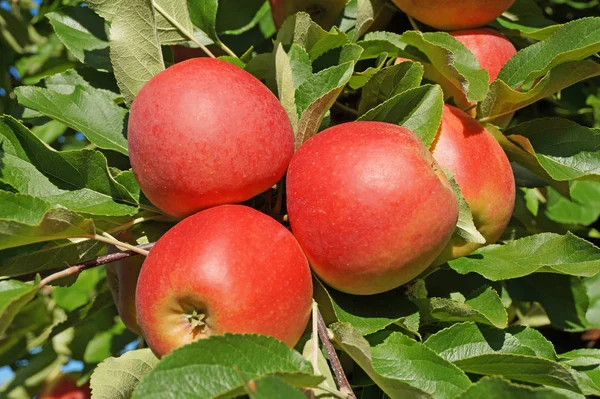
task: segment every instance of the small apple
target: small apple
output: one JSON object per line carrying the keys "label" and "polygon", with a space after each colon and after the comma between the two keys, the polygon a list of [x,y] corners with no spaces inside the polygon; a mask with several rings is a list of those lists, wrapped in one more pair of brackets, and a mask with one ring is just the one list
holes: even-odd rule
{"label": "small apple", "polygon": [[325,29],[330,29],[335,23],[344,9],[348,0],[269,0],[274,23],[277,29],[281,27],[286,18],[291,15],[298,12],[305,12],[309,14],[314,21]]}
{"label": "small apple", "polygon": [[57,377],[45,382],[39,395],[38,399],[91,399],[91,394],[90,386],[89,382],[81,386],[77,386],[77,375],[73,374],[62,374]]}
{"label": "small apple", "polygon": [[278,100],[260,81],[242,69],[219,59],[195,58],[174,65],[156,75],[140,90],[132,104],[128,126],[129,155],[134,174],[142,190],[151,202],[164,212],[177,217],[184,217],[206,208],[220,204],[242,202],[269,189],[284,175],[294,150],[294,137],[290,121]]}
{"label": "small apple", "polygon": [[380,293],[397,287],[409,281],[426,269],[445,247],[455,228],[458,214],[457,200],[444,174],[422,141],[409,130],[392,124],[377,122],[350,122],[329,128],[310,139],[300,147],[292,159],[287,176],[287,210],[293,233],[305,252],[315,273],[325,282],[340,291],[352,294],[365,295]]}
{"label": "small apple", "polygon": [[292,347],[297,343],[305,328],[311,311],[312,295],[312,280],[307,260],[294,236],[274,219],[251,208],[239,205],[222,205],[205,210],[183,220],[159,239],[146,259],[139,277],[136,295],[136,306],[139,324],[147,343],[156,355],[160,357],[187,343],[216,334],[233,333],[254,333],[275,337]]}
{"label": "small apple", "polygon": [[449,31],[452,30],[467,29],[480,27],[493,21],[508,9],[513,4],[515,0],[496,0],[492,1],[470,0],[393,0],[397,7],[410,16],[436,29]]}
{"label": "small apple", "polygon": [[[452,171],[465,199],[471,208],[475,225],[486,240],[486,245],[496,242],[506,228],[513,212],[515,200],[515,182],[511,166],[504,151],[494,137],[474,119],[457,108],[445,104],[440,130],[431,149],[434,157],[440,165]],[[434,264],[440,264],[452,259],[468,255],[482,244],[468,243],[455,235]]]}

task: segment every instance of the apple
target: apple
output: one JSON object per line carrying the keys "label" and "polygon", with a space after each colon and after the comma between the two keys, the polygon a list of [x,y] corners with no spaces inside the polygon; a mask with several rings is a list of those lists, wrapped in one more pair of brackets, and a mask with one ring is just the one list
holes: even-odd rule
{"label": "apple", "polygon": [[208,209],[184,219],[159,239],[144,262],[139,278],[136,294],[136,306],[139,324],[146,342],[156,355],[160,357],[187,343],[216,334],[233,333],[254,333],[275,337],[292,347],[297,343],[305,328],[310,315],[312,300],[312,280],[307,260],[294,236],[274,219],[251,208],[240,205],[223,205]]}
{"label": "apple", "polygon": [[[471,208],[475,225],[488,244],[496,242],[504,231],[512,215],[515,201],[515,181],[509,161],[504,151],[494,137],[474,119],[457,108],[445,104],[440,130],[431,149],[434,157],[441,166],[452,171],[465,199]],[[481,244],[469,243],[455,235],[434,264],[440,264],[452,259],[467,255],[481,246]]]}
{"label": "apple", "polygon": [[443,172],[420,139],[408,129],[391,124],[379,122],[350,122],[329,128],[310,139],[300,147],[292,159],[287,175],[287,209],[292,231],[306,254],[314,271],[324,282],[342,292],[360,295],[376,294],[395,288],[409,281],[426,269],[445,247],[455,228],[458,214],[457,200]]}
{"label": "apple", "polygon": [[270,188],[284,175],[294,150],[294,138],[291,124],[285,111],[275,96],[255,77],[238,67],[221,60],[208,58],[195,58],[174,65],[156,75],[141,89],[134,100],[130,111],[128,128],[129,155],[134,174],[143,192],[153,204],[165,213],[178,217],[184,217],[206,208],[220,204],[242,202]]}
{"label": "apple", "polygon": [[[190,47],[179,44],[175,45],[171,45],[170,47],[173,57],[174,63],[178,63],[194,58],[203,57],[207,57],[207,55],[201,48],[197,47]],[[226,54],[221,48],[215,45],[207,46],[212,53],[216,56],[221,56]]]}
{"label": "apple", "polygon": [[515,0],[496,0],[492,1],[470,0],[393,0],[397,7],[410,16],[434,28],[447,31],[465,29],[476,28],[490,23],[511,7]]}
{"label": "apple", "polygon": [[45,382],[38,397],[40,399],[91,399],[91,392],[89,382],[81,386],[77,386],[77,375],[73,374],[62,374],[57,377]]}
{"label": "apple", "polygon": [[309,14],[314,21],[325,29],[330,29],[335,23],[344,9],[348,0],[269,0],[274,23],[277,29],[281,27],[288,16],[298,12],[305,12]]}

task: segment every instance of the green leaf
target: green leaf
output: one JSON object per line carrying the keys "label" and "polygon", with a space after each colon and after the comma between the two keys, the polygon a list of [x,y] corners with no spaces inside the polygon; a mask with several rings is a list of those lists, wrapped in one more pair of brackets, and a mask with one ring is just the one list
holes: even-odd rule
{"label": "green leaf", "polygon": [[371,77],[363,88],[361,97],[358,108],[359,115],[361,115],[385,101],[404,91],[417,88],[419,86],[423,76],[423,64],[406,61],[380,70]]}
{"label": "green leaf", "polygon": [[578,349],[563,353],[558,356],[560,362],[568,365],[572,367],[579,367],[600,366],[600,349],[590,348],[584,349]]}
{"label": "green leaf", "polygon": [[371,26],[376,19],[385,12],[391,12],[387,8],[386,0],[357,0],[357,12],[355,26],[355,32],[354,36],[355,40],[362,36]]}
{"label": "green leaf", "polygon": [[489,76],[486,70],[481,69],[475,56],[459,41],[445,32],[434,32],[424,33],[413,31],[407,31],[401,35],[385,32],[373,32],[366,35],[364,40],[358,43],[364,47],[372,47],[370,50],[366,48],[363,58],[373,56],[383,51],[424,62],[430,62],[435,69],[453,85],[467,96],[469,101],[478,101],[484,98],[488,89]]}
{"label": "green leaf", "polygon": [[585,287],[589,303],[585,318],[590,326],[592,326],[596,328],[600,328],[600,272],[594,276],[582,279]]}
{"label": "green leaf", "polygon": [[356,297],[358,296],[343,293],[331,288],[326,288],[318,281],[314,284],[315,296],[319,301],[321,306],[325,306],[326,303],[331,304],[334,313],[338,321],[351,324],[360,335],[367,335],[379,331],[393,324],[399,325],[411,333],[418,334],[419,324],[419,314],[417,309],[406,297],[402,288],[389,291],[380,294]]}
{"label": "green leaf", "polygon": [[570,397],[545,387],[534,387],[526,385],[515,384],[498,377],[485,377],[480,380],[471,386],[456,399],[479,399],[481,398],[494,399],[565,399]]}
{"label": "green leaf", "polygon": [[[327,388],[330,390],[337,390],[336,383],[331,370],[322,352],[319,348],[317,351],[317,369],[315,374],[323,376],[325,378],[319,385],[319,387]],[[303,349],[302,356],[312,364],[313,352],[313,340],[311,337],[306,343]],[[328,392],[317,387],[312,390],[318,398],[327,399],[333,397]]]}
{"label": "green leaf", "polygon": [[520,51],[507,62],[498,75],[498,79],[504,81],[511,89],[516,89],[538,77],[543,76],[557,66],[566,62],[582,60],[600,51],[600,18],[583,18],[568,23],[559,28],[554,34],[547,39],[527,47]]}
{"label": "green leaf", "polygon": [[0,282],[0,334],[3,334],[10,325],[12,321],[19,311],[34,297],[38,290],[38,284],[25,283],[14,280],[5,280]]}
{"label": "green leaf", "polygon": [[478,116],[481,122],[489,122],[501,116],[510,114],[518,110],[536,102],[557,92],[578,82],[600,75],[600,64],[589,60],[582,60],[563,63],[550,70],[533,88],[528,91],[513,90],[508,84],[501,80],[496,80],[492,83],[486,96],[478,105]]}
{"label": "green leaf", "polygon": [[130,399],[133,393],[140,380],[152,370],[159,361],[149,348],[129,351],[117,358],[112,357],[105,360],[96,367],[91,377],[91,383],[90,383],[94,398],[119,399]]}
{"label": "green leaf", "polygon": [[96,293],[96,286],[103,276],[100,272],[101,268],[91,268],[93,269],[84,270],[76,276],[76,281],[68,287],[54,287],[52,294],[52,298],[58,306],[68,312],[73,310],[89,302],[89,301]]}
{"label": "green leaf", "polygon": [[478,250],[469,256],[456,259],[449,262],[451,268],[462,274],[473,272],[477,273],[492,281],[505,280],[525,276],[535,272],[548,272],[579,276],[591,276],[600,271],[600,249],[589,242],[570,233],[563,235],[551,233],[542,233],[510,242],[504,245],[489,245]]}
{"label": "green leaf", "polygon": [[459,212],[456,229],[454,234],[467,242],[485,244],[486,240],[477,229],[474,223],[471,209],[469,205],[462,194],[460,187],[456,181],[452,172],[448,169],[442,168],[457,198],[459,207]]}
{"label": "green leaf", "polygon": [[84,218],[64,208],[56,208],[41,199],[22,194],[0,191],[0,250],[38,242],[74,237],[89,237],[95,234],[93,220]]}
{"label": "green leaf", "polygon": [[65,7],[57,11],[46,14],[57,35],[69,50],[80,62],[97,69],[106,70],[112,70],[109,53],[109,43],[104,20],[87,7]]}
{"label": "green leaf", "polygon": [[[300,46],[293,44],[289,55],[284,51],[283,47],[280,43],[275,51],[275,67],[279,101],[288,115],[294,131],[296,131],[298,123],[298,116],[295,98],[295,91],[296,87],[295,82],[301,79],[306,80],[305,75],[312,75],[310,60],[308,60],[308,56]],[[294,57],[294,63],[297,67],[294,69],[292,66],[292,54],[303,54],[307,56],[301,64],[302,60],[299,56]],[[295,71],[299,71],[295,80]],[[299,68],[300,65],[304,66],[304,68]]]}
{"label": "green leaf", "polygon": [[592,181],[574,181],[569,183],[570,189],[571,202],[555,190],[550,188],[547,191],[547,202],[545,211],[545,215],[550,219],[556,222],[566,224],[578,224],[587,226],[595,222],[600,216],[600,182]]}
{"label": "green leaf", "polygon": [[428,338],[424,344],[443,358],[453,363],[466,372],[481,375],[500,375],[510,379],[567,389],[576,392],[580,391],[577,384],[568,369],[556,362],[556,356],[551,343],[535,330],[522,327],[513,327],[506,330],[499,330],[470,322],[454,325],[435,334]]}
{"label": "green leaf", "polygon": [[[175,23],[189,34],[193,34],[193,27],[188,10],[187,0],[153,0],[156,11],[155,15],[159,42],[164,45],[176,43],[189,40],[178,27],[174,26],[170,20],[175,21]],[[163,13],[164,11],[168,17],[168,20]],[[190,2],[190,4],[195,4],[198,2]]]}
{"label": "green leaf", "polygon": [[73,92],[61,92],[33,86],[22,86],[15,89],[19,101],[22,105],[34,109],[59,121],[82,133],[94,144],[101,148],[114,150],[123,154],[128,154],[125,126],[124,122],[128,112],[114,103],[111,97],[102,90],[95,89],[90,86],[77,85],[73,87]]}
{"label": "green leaf", "polygon": [[543,40],[551,36],[561,25],[549,20],[545,17],[543,12],[534,0],[516,0],[510,8],[492,23],[493,26],[500,30],[504,29],[509,31],[514,34],[518,34],[524,37],[536,40]]}
{"label": "green leaf", "polygon": [[577,179],[590,178],[600,179],[600,129],[591,129],[566,119],[556,118],[540,118],[519,125],[505,132],[509,139],[535,155],[540,165],[553,179],[561,181]]}
{"label": "green leaf", "polygon": [[10,185],[22,193],[40,198],[53,205],[61,205],[73,211],[96,215],[131,215],[137,212],[137,203],[126,188],[114,180],[108,170],[106,158],[101,152],[88,150],[57,152],[47,146],[16,120],[8,116],[2,116],[0,120],[0,157],[2,161],[2,174],[0,174],[0,181]]}
{"label": "green leaf", "polygon": [[85,3],[96,12],[111,22],[110,33],[110,56],[116,79],[126,104],[131,105],[135,96],[145,83],[165,68],[156,27],[155,13],[150,0],[120,0],[116,1],[90,0]]}
{"label": "green leaf", "polygon": [[[506,286],[511,298],[516,301],[529,302],[537,302],[542,306],[554,328],[565,331],[574,332],[579,332],[587,329],[586,311],[588,310],[589,301],[584,283],[581,278],[547,273],[537,273],[521,278],[507,281]],[[552,286],[552,291],[546,288]]]}
{"label": "green leaf", "polygon": [[206,34],[211,39],[216,42],[219,41],[216,29],[216,22],[218,6],[218,0],[203,0],[201,1],[192,1],[188,2],[189,15],[192,23]]}
{"label": "green leaf", "polygon": [[[227,334],[223,336],[215,336],[195,342],[178,349],[161,359],[160,363],[143,379],[134,394],[133,399],[142,398],[146,399],[161,398],[165,395],[180,396],[192,396],[198,398],[232,398],[241,395],[244,391],[242,378],[248,380],[270,375],[278,376],[288,383],[298,387],[306,387],[315,386],[322,381],[322,377],[314,376],[312,366],[298,353],[286,347],[284,343],[268,337],[252,335],[237,335]],[[193,380],[188,377],[194,375]]]}
{"label": "green leaf", "polygon": [[281,378],[274,376],[266,376],[255,380],[251,380],[243,386],[250,399],[303,399],[307,398],[304,394]]}
{"label": "green leaf", "polygon": [[412,131],[420,137],[428,147],[433,143],[437,134],[441,121],[444,103],[442,89],[437,85],[425,85],[420,87],[402,92],[389,99],[362,115],[358,120],[363,121],[368,121],[370,120],[397,124],[406,128]]}

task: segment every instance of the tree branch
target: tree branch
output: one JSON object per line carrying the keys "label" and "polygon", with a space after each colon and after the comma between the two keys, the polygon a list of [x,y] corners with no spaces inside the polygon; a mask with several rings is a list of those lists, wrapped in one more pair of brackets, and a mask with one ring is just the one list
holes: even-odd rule
{"label": "tree branch", "polygon": [[344,394],[348,395],[348,399],[357,399],[346,376],[331,340],[328,332],[327,327],[321,314],[317,308],[318,324],[319,336],[327,352],[330,365],[332,369],[340,391]]}

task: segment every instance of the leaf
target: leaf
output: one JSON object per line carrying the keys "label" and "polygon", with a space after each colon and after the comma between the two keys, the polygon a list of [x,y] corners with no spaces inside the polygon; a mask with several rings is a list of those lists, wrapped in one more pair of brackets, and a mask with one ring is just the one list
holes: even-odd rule
{"label": "leaf", "polygon": [[570,189],[571,202],[552,188],[547,189],[547,202],[545,211],[545,215],[550,219],[556,222],[566,224],[578,224],[586,226],[590,225],[596,221],[600,216],[600,182],[594,181],[574,181],[569,183]]}
{"label": "leaf", "polygon": [[582,279],[585,287],[589,303],[585,318],[588,322],[591,327],[600,328],[600,272],[594,276]]}
{"label": "leaf", "polygon": [[516,111],[555,93],[578,82],[600,75],[600,64],[589,60],[567,62],[557,66],[551,70],[529,91],[525,91],[513,90],[508,84],[501,80],[496,80],[492,83],[486,96],[478,105],[478,117],[481,122],[489,122],[501,116],[510,114]]}
{"label": "leaf", "polygon": [[165,68],[160,45],[156,28],[155,13],[150,0],[120,0],[116,1],[90,0],[85,2],[96,12],[111,22],[110,33],[110,56],[116,79],[126,104],[131,105],[135,96],[145,83]]}
{"label": "leaf", "polygon": [[203,0],[201,1],[192,1],[188,2],[189,15],[192,23],[206,34],[210,38],[215,42],[219,41],[216,29],[216,22],[218,6],[218,0]]}
{"label": "leaf", "polygon": [[423,64],[406,61],[380,70],[371,77],[363,88],[361,97],[358,108],[359,115],[362,115],[379,104],[404,91],[417,88],[420,84],[423,74]]}
{"label": "leaf", "polygon": [[490,245],[477,250],[471,255],[453,260],[449,262],[451,268],[462,274],[473,272],[477,273],[492,281],[505,280],[525,276],[535,272],[548,272],[579,276],[591,276],[600,271],[600,249],[589,242],[570,233],[563,235],[551,233],[542,233],[512,241],[504,245]]}
{"label": "leaf", "polygon": [[[454,86],[466,95],[469,101],[478,101],[484,98],[488,89],[489,76],[486,70],[481,69],[476,58],[461,42],[445,32],[434,32],[424,33],[413,31],[407,31],[401,35],[385,32],[373,32],[366,35],[364,40],[357,44],[366,47],[363,58],[373,56],[383,51],[396,55],[424,62],[430,62],[434,68]],[[371,50],[366,49],[373,46]]]}
{"label": "leaf", "polygon": [[57,35],[73,55],[82,63],[90,66],[94,68],[108,71],[112,70],[109,53],[109,43],[104,20],[87,7],[66,7],[54,12],[46,14]]}
{"label": "leaf", "polygon": [[506,63],[498,75],[498,79],[504,81],[511,89],[516,89],[538,77],[543,76],[557,66],[570,61],[577,61],[582,60],[600,51],[600,18],[583,18],[565,24],[547,39],[522,49]]}
{"label": "leaf", "polygon": [[93,221],[82,217],[63,208],[55,208],[41,199],[22,194],[0,191],[0,250],[38,242],[64,238],[93,236],[95,232]]}
{"label": "leaf", "polygon": [[551,343],[535,330],[522,327],[512,327],[504,331],[485,326],[480,326],[471,322],[456,324],[429,337],[424,344],[443,358],[453,363],[468,373],[484,375],[500,375],[510,379],[567,389],[576,392],[580,389],[568,369],[555,362],[556,356]]}
{"label": "leaf", "polygon": [[31,299],[33,299],[39,288],[37,282],[33,284],[20,282],[15,280],[5,280],[0,282],[0,335],[3,335],[6,330],[10,325],[17,314]]}
{"label": "leaf", "polygon": [[459,212],[456,229],[454,234],[467,242],[485,244],[486,240],[477,229],[474,223],[471,209],[469,205],[462,194],[460,187],[456,181],[452,172],[448,169],[442,168],[457,198],[459,207]]}
{"label": "leaf", "polygon": [[543,12],[534,0],[516,0],[510,8],[492,23],[493,26],[500,30],[503,28],[515,34],[519,34],[524,37],[539,40],[543,40],[551,36],[561,25],[549,20],[544,16]]}
{"label": "leaf", "polygon": [[[161,359],[160,363],[143,379],[134,394],[133,399],[141,398],[148,399],[165,397],[164,395],[204,398],[234,398],[244,393],[243,382],[240,377],[248,380],[270,375],[274,375],[295,386],[302,387],[316,386],[322,381],[322,377],[314,376],[311,364],[298,353],[286,347],[284,343],[268,337],[252,335],[237,335],[227,334],[223,336],[212,336],[207,339],[197,341],[178,349]],[[194,375],[193,380],[188,377]]]}
{"label": "leaf", "polygon": [[[251,380],[243,387],[250,399],[304,399],[307,397],[302,393],[284,380],[275,376],[266,376],[255,380]],[[323,398],[323,395],[318,397]]]}
{"label": "leaf", "polygon": [[559,361],[572,367],[579,367],[600,366],[600,349],[590,348],[584,349],[576,349],[559,355]]}
{"label": "leaf", "polygon": [[105,360],[96,367],[91,377],[91,387],[94,398],[119,399],[129,399],[141,379],[146,375],[158,364],[158,360],[149,348],[129,351],[117,358],[112,357]]}
{"label": "leaf", "polygon": [[[189,40],[189,38],[183,34],[178,27],[174,26],[170,19],[174,21],[189,34],[193,33],[193,27],[188,10],[187,0],[153,0],[154,6],[157,11],[155,14],[157,31],[160,43],[164,45],[169,44],[174,44],[180,42]],[[168,16],[168,20],[163,13],[164,11]],[[195,4],[200,2],[190,2],[190,4]],[[200,3],[206,3],[204,0]]]}
{"label": "leaf", "polygon": [[128,155],[126,135],[124,122],[127,115],[127,110],[115,104],[111,98],[103,91],[87,86],[78,85],[73,87],[73,91],[68,93],[31,86],[22,86],[15,89],[19,101],[22,105],[39,111],[65,124],[82,133],[94,144],[101,148],[113,150]]}
{"label": "leaf", "polygon": [[407,90],[387,100],[364,114],[357,119],[360,121],[368,121],[370,120],[397,124],[406,128],[412,131],[420,137],[428,147],[433,143],[437,134],[441,121],[444,103],[442,89],[437,85],[425,85],[414,89]]}
{"label": "leaf", "polygon": [[478,399],[482,398],[493,399],[503,399],[507,398],[514,399],[565,399],[569,397],[545,387],[534,387],[526,385],[515,384],[498,377],[485,377],[472,385],[456,399]]}
{"label": "leaf", "polygon": [[385,331],[369,336],[368,342],[363,338],[350,325],[343,323],[337,323],[331,326],[337,344],[352,357],[377,385],[392,398],[408,397],[413,398],[433,397],[440,398],[452,398],[468,387],[471,383],[465,374],[421,344],[400,333]]}
{"label": "leaf", "polygon": [[355,40],[362,36],[371,26],[376,19],[384,12],[388,12],[385,0],[357,0],[357,12],[355,26],[355,32],[354,36]]}
{"label": "leaf", "polygon": [[392,290],[379,294],[358,297],[340,292],[332,288],[326,288],[318,281],[314,284],[315,296],[323,307],[326,302],[330,303],[338,321],[352,325],[360,335],[367,335],[379,331],[393,324],[399,325],[411,333],[418,334],[419,324],[419,314],[417,309],[405,296],[402,288]]}
{"label": "leaf", "polygon": [[[319,387],[327,388],[330,390],[338,390],[331,370],[321,350],[317,349],[317,369],[315,372],[316,375],[320,375],[325,378],[319,385]],[[312,363],[313,338],[311,337],[304,346],[302,354],[305,359]],[[317,387],[313,389],[315,396],[321,399],[332,397],[328,392]]]}
{"label": "leaf", "polygon": [[[525,302],[538,302],[543,308],[551,322],[553,327],[560,330],[572,332],[578,332],[586,330],[588,326],[586,315],[589,304],[589,300],[582,279],[577,277],[569,277],[559,274],[537,273],[522,278],[506,281],[506,287],[513,300]],[[546,288],[552,286],[552,291]]]}
{"label": "leaf", "polygon": [[510,129],[505,133],[509,139],[536,157],[540,165],[553,179],[561,181],[588,178],[594,178],[600,180],[600,129],[591,129],[566,119],[556,118],[540,118],[519,125]]}
{"label": "leaf", "polygon": [[[275,65],[278,93],[278,97],[290,120],[293,130],[296,131],[298,122],[298,116],[295,98],[294,71],[292,68],[292,61],[290,56],[283,50],[283,47],[280,43],[275,51]],[[304,50],[296,45],[292,45],[292,49],[297,48],[297,52],[300,53]],[[308,75],[312,74],[310,67],[310,60],[307,64],[303,64],[309,66]]]}
{"label": "leaf", "polygon": [[106,159],[101,152],[88,150],[58,152],[45,145],[21,124],[9,116],[2,116],[0,120],[0,150],[1,168],[0,181],[10,185],[20,192],[40,198],[52,205],[61,205],[73,211],[96,215],[131,215],[137,212],[137,203],[125,187],[115,181],[109,173]]}

